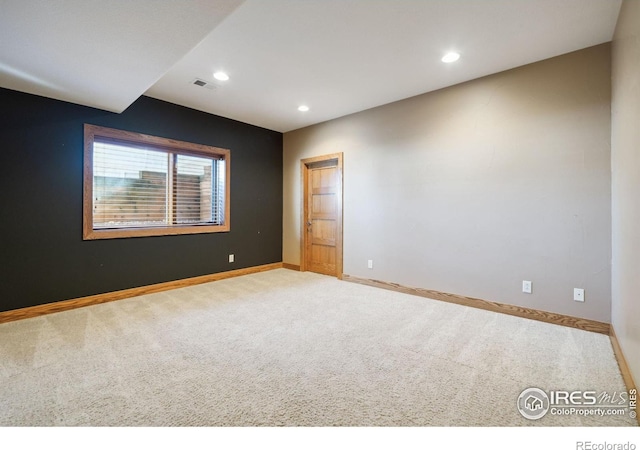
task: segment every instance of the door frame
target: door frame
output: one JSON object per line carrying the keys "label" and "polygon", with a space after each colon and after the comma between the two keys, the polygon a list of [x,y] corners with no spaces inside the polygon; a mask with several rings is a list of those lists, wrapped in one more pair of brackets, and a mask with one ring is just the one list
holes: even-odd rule
{"label": "door frame", "polygon": [[308,181],[310,166],[319,163],[326,163],[335,161],[338,170],[339,178],[339,182],[338,209],[339,219],[337,220],[338,228],[336,232],[336,275],[338,279],[343,279],[343,214],[344,210],[343,205],[344,180],[343,169],[343,152],[324,155],[300,160],[301,174],[301,204],[300,227],[301,234],[300,241],[300,271],[306,271],[306,247],[308,235],[306,231],[306,222],[308,215]]}

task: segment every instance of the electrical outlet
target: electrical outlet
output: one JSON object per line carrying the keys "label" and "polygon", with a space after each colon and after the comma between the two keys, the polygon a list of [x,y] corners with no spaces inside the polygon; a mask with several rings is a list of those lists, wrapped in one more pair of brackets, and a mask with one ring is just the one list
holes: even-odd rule
{"label": "electrical outlet", "polygon": [[531,294],[532,292],[532,282],[530,281],[523,280],[522,285],[522,292],[525,293]]}
{"label": "electrical outlet", "polygon": [[229,254],[228,261],[229,259],[229,263],[233,263],[235,260],[234,254]]}
{"label": "electrical outlet", "polygon": [[574,288],[574,301],[583,302],[585,301],[584,290],[585,289],[579,288]]}
{"label": "electrical outlet", "polygon": [[367,265],[368,269],[373,269],[373,260],[368,260]]}

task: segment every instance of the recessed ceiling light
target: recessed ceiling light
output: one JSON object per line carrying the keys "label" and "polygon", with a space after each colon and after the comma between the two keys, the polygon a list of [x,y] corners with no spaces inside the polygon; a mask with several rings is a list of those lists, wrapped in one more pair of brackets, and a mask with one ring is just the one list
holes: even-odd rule
{"label": "recessed ceiling light", "polygon": [[441,60],[446,63],[449,63],[457,61],[460,57],[460,54],[459,54],[455,52],[449,52],[443,56]]}
{"label": "recessed ceiling light", "polygon": [[309,111],[309,107],[305,105],[302,105],[298,107],[298,111],[305,112]]}
{"label": "recessed ceiling light", "polygon": [[215,79],[221,81],[225,81],[229,80],[229,76],[224,72],[220,71],[216,72],[213,75]]}

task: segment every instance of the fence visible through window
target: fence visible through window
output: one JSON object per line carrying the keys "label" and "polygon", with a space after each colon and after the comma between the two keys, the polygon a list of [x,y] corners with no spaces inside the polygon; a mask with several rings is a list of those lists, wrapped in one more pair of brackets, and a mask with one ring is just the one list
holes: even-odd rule
{"label": "fence visible through window", "polygon": [[[118,130],[103,129],[87,125],[98,130],[108,130],[105,137],[95,133],[89,148],[85,142],[85,157],[91,160],[91,176],[85,175],[85,209],[87,205],[87,190],[91,192],[90,202],[91,228],[93,232],[105,232],[109,230],[123,230],[173,228],[168,234],[178,234],[175,229],[203,226],[224,226],[220,231],[228,231],[228,151],[217,149],[208,153],[187,148],[185,152],[179,149],[156,146],[141,142],[129,142],[113,138],[112,134],[118,135]],[[159,235],[155,232],[145,232],[144,235]],[[200,230],[187,230],[186,233],[200,232]],[[89,177],[92,182],[89,190],[87,184]]]}

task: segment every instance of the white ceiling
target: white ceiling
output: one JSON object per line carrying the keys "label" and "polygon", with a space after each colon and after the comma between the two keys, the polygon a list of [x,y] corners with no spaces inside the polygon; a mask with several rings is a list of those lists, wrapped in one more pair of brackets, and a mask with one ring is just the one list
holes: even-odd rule
{"label": "white ceiling", "polygon": [[[611,40],[622,0],[185,0],[0,0],[0,86],[118,112],[122,111],[142,94],[281,132],[285,132]],[[446,65],[439,60],[450,49],[462,54],[460,61]],[[225,70],[231,78],[226,82],[214,81],[212,74],[217,70]],[[215,89],[207,89],[190,84],[196,77],[211,82]],[[307,104],[311,110],[303,114],[296,110],[300,104]]]}
{"label": "white ceiling", "polygon": [[10,0],[0,0],[0,87],[21,91],[121,113],[203,39],[242,2],[237,0]]}

